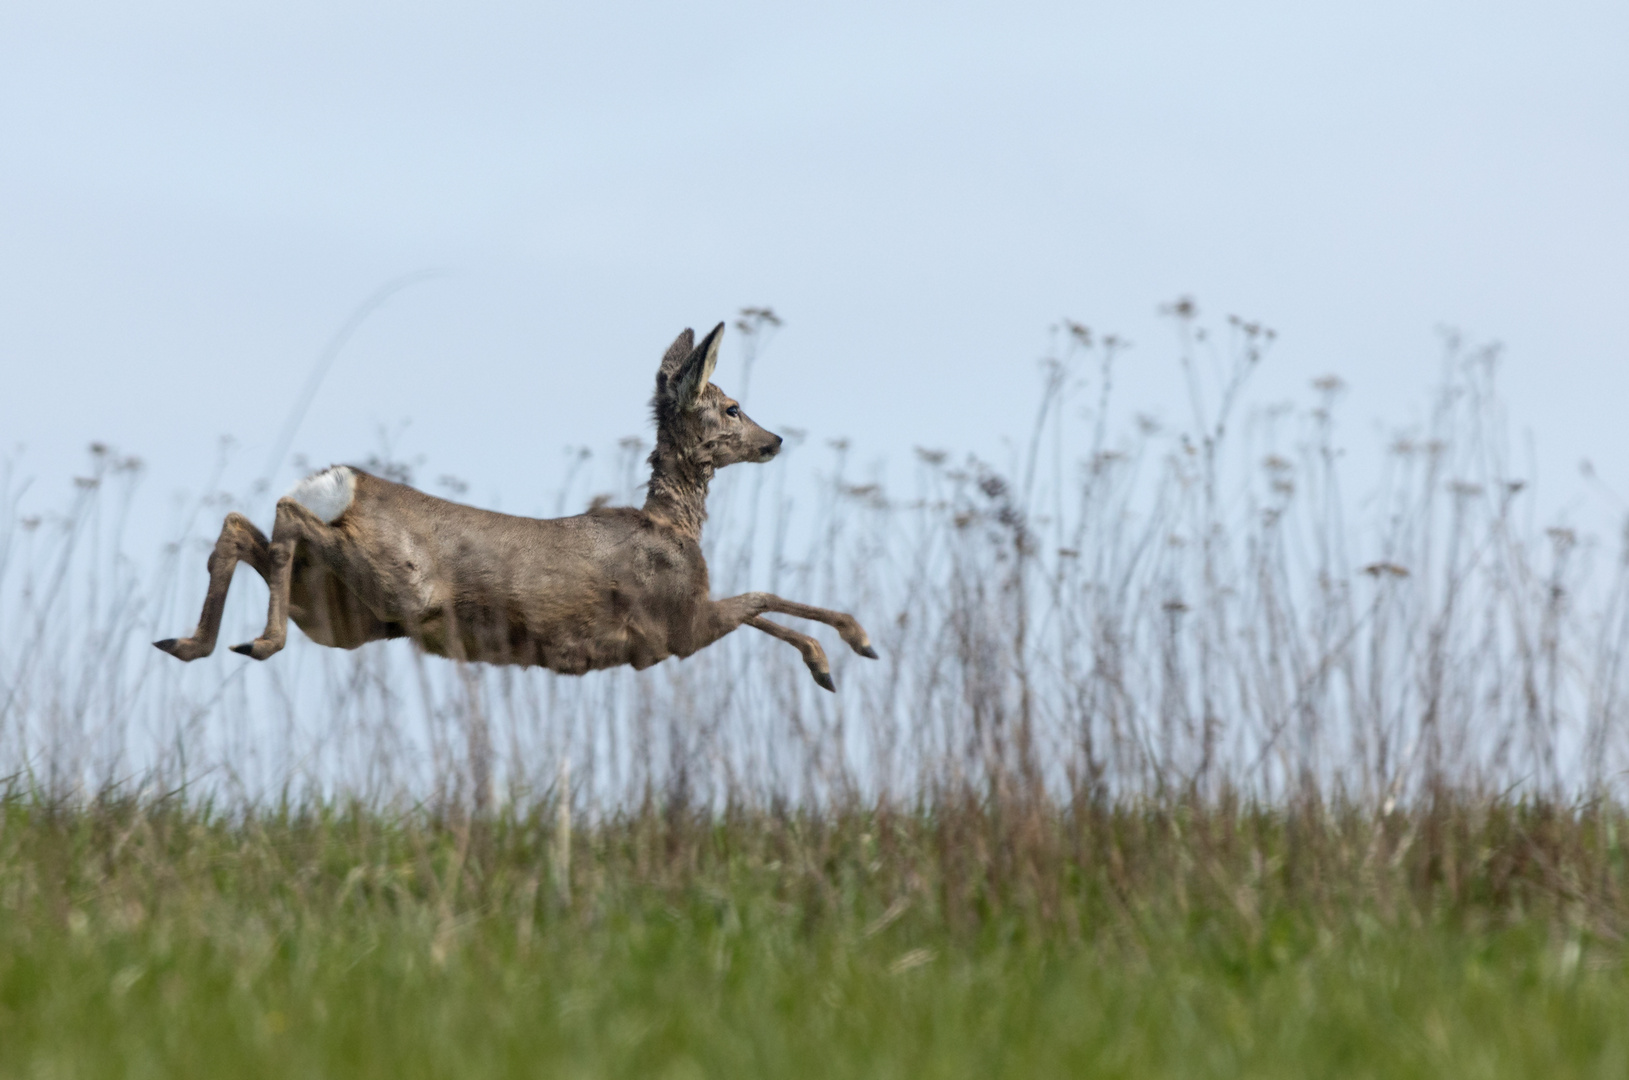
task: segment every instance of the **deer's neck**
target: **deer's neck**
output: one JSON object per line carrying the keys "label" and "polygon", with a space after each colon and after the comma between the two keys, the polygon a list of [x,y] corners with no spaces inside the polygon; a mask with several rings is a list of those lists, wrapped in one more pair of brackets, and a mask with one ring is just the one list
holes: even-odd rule
{"label": "deer's neck", "polygon": [[659,446],[650,459],[652,469],[644,511],[653,517],[661,519],[679,531],[699,541],[703,524],[707,515],[705,505],[710,481],[714,470],[712,465],[695,461],[672,449]]}

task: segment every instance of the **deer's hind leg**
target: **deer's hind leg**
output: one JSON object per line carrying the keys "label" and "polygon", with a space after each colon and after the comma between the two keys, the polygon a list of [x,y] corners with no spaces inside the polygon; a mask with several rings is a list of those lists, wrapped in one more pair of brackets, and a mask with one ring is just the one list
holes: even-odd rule
{"label": "deer's hind leg", "polygon": [[232,651],[264,661],[286,645],[295,551],[299,544],[306,543],[315,558],[332,566],[344,563],[346,540],[340,531],[325,523],[311,511],[291,498],[286,497],[278,501],[272,538],[268,546],[268,570],[264,572],[270,592],[267,623],[261,635],[251,642],[231,647]]}
{"label": "deer's hind leg", "polygon": [[315,644],[351,650],[367,642],[406,635],[406,627],[380,618],[345,584],[342,576],[324,560],[312,557],[310,551],[297,548],[289,595],[289,617]]}
{"label": "deer's hind leg", "polygon": [[227,515],[220,535],[207,561],[210,582],[197,627],[189,638],[165,639],[154,643],[155,647],[185,662],[212,654],[216,642],[225,601],[235,568],[240,561],[247,563],[269,582],[272,566],[270,545],[263,533],[241,514],[234,512]]}

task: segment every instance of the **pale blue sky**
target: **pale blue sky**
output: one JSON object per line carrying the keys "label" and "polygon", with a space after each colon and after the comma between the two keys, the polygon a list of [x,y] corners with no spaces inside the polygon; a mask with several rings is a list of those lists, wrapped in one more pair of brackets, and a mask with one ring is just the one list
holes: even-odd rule
{"label": "pale blue sky", "polygon": [[[368,4],[330,0],[272,5],[11,3],[0,11],[0,443],[24,444],[43,499],[79,467],[88,441],[106,438],[148,460],[152,494],[200,486],[220,434],[241,440],[235,485],[257,473],[314,358],[348,312],[384,280],[431,266],[451,274],[400,294],[362,328],[319,393],[294,446],[317,461],[360,459],[378,445],[377,429],[411,418],[399,448],[474,482],[471,498],[542,511],[568,443],[604,449],[645,425],[654,362],[677,330],[729,318],[741,304],[773,304],[788,322],[754,377],[748,409],[767,426],[854,437],[861,458],[902,457],[917,443],[997,455],[1028,427],[1048,326],[1064,315],[1135,340],[1124,370],[1125,410],[1183,413],[1168,330],[1154,316],[1158,303],[1191,292],[1209,314],[1258,317],[1281,333],[1256,397],[1300,395],[1311,378],[1334,370],[1353,386],[1344,409],[1352,442],[1421,414],[1443,322],[1508,344],[1505,385],[1558,485],[1588,453],[1611,485],[1629,493],[1629,438],[1619,417],[1629,396],[1629,5],[1604,3],[1129,4]],[[738,387],[736,354],[727,351],[718,382]]]}

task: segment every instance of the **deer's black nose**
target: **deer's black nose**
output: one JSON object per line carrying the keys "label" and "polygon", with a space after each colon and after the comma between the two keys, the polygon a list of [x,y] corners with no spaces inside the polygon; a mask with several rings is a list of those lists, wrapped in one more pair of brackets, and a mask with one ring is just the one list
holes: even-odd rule
{"label": "deer's black nose", "polygon": [[771,441],[765,444],[761,448],[761,453],[765,459],[775,456],[778,452],[782,445],[783,441],[782,437],[771,433],[770,436]]}

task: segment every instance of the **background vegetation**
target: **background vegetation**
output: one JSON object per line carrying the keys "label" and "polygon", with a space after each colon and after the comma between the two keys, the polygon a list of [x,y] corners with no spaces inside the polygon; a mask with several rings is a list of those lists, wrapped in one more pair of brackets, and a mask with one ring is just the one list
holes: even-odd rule
{"label": "background vegetation", "polygon": [[[708,537],[716,593],[756,587],[857,612],[884,658],[871,664],[832,650],[839,694],[821,692],[785,645],[743,632],[681,664],[580,678],[429,662],[398,642],[344,654],[299,643],[265,666],[225,654],[182,668],[146,645],[190,626],[203,588],[202,557],[226,508],[262,516],[270,494],[210,495],[182,508],[161,558],[130,558],[121,537],[141,481],[140,463],[102,447],[65,511],[28,517],[8,474],[0,532],[0,969],[0,1072],[18,1075],[378,1074],[783,1075],[1622,1075],[1628,1060],[1622,718],[1626,557],[1539,517],[1527,469],[1513,465],[1494,384],[1498,352],[1447,339],[1442,387],[1419,425],[1396,432],[1364,495],[1350,497],[1335,420],[1340,381],[1319,380],[1310,408],[1251,406],[1246,387],[1273,334],[1240,319],[1208,332],[1189,300],[1171,305],[1187,420],[1114,422],[1112,384],[1124,343],[1060,323],[1032,431],[1001,466],[920,449],[909,495],[795,432],[790,462],[720,477]],[[605,463],[582,451],[557,504],[564,514],[599,494],[636,501],[644,445],[631,438]],[[239,574],[223,640],[247,640],[263,616],[264,586]],[[746,383],[774,318],[745,311]],[[424,470],[387,452],[365,464],[405,480]]]}

